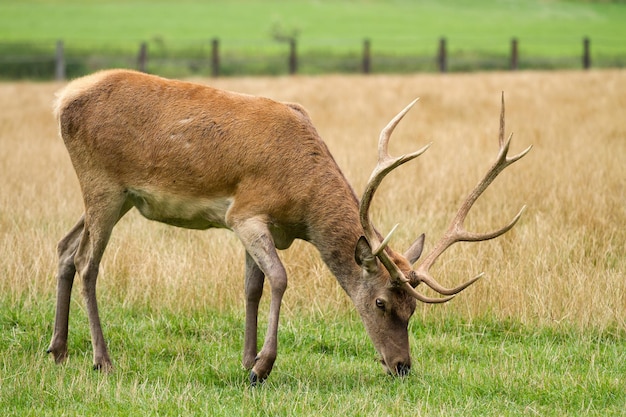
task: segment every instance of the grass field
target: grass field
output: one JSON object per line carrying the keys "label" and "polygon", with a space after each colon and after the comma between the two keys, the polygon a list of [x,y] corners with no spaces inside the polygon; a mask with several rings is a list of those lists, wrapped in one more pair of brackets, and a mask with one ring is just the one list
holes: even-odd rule
{"label": "grass field", "polygon": [[285,73],[287,45],[274,41],[275,34],[297,35],[301,73],[358,71],[363,38],[371,38],[374,60],[373,71],[392,72],[437,69],[434,60],[439,38],[445,35],[451,57],[449,67],[453,71],[481,68],[507,68],[511,37],[519,38],[521,67],[580,68],[583,36],[592,39],[592,58],[595,66],[626,66],[623,44],[626,39],[626,7],[623,3],[560,0],[554,1],[434,0],[418,1],[404,0],[384,1],[362,0],[320,1],[253,0],[219,1],[185,0],[181,2],[132,0],[84,1],[60,0],[27,0],[19,2],[0,0],[0,55],[11,57],[3,66],[13,65],[20,55],[32,64],[36,56],[54,57],[55,40],[64,39],[69,64],[85,66],[92,70],[122,55],[131,62],[136,56],[140,42],[147,42],[152,59],[194,59],[192,63],[178,62],[175,71],[163,62],[152,62],[152,71],[185,74],[198,73],[211,53],[210,40],[216,37],[221,39],[222,74],[239,74],[258,71]]}
{"label": "grass field", "polygon": [[[163,0],[148,2],[140,0],[75,1],[69,0],[28,0],[17,2],[2,0],[0,4],[0,38],[6,41],[34,41],[62,39],[89,47],[99,43],[128,46],[135,50],[137,42],[159,37],[166,41],[199,41],[216,37],[237,40],[269,40],[277,27],[289,34],[294,30],[302,40],[346,41],[351,39],[357,42],[368,36],[390,49],[406,47],[402,39],[438,39],[441,35],[462,40],[468,48],[484,48],[482,42],[495,38],[505,43],[513,36],[564,40],[569,36],[574,37],[572,51],[579,52],[578,40],[585,36],[624,39],[626,31],[622,23],[626,15],[626,6],[620,3],[559,0],[555,1],[534,0],[519,2],[484,0],[473,1],[457,0],[438,1],[430,0],[417,2],[408,0],[381,1],[369,0],[314,1],[260,0],[211,1],[185,0],[178,2]],[[562,53],[562,47],[546,42],[540,52],[551,54]],[[410,48],[419,52],[431,52],[433,46],[415,44]]]}
{"label": "grass field", "polygon": [[486,278],[443,307],[419,305],[409,329],[414,365],[410,376],[399,381],[385,376],[351,303],[310,246],[301,242],[282,254],[290,277],[279,334],[279,358],[266,385],[250,390],[240,362],[243,334],[243,252],[235,237],[225,231],[188,231],[151,223],[132,212],[118,224],[104,259],[98,287],[104,329],[116,370],[108,376],[91,371],[91,344],[78,280],[75,285],[70,324],[70,362],[58,367],[44,353],[53,329],[57,241],[82,213],[78,185],[51,115],[51,101],[59,83],[0,83],[0,341],[0,408],[8,415],[390,415],[621,415],[626,407],[626,228],[626,118],[626,71],[488,73],[439,75],[230,78],[209,81],[219,87],[303,103],[357,192],[361,191],[375,163],[377,134],[387,121],[417,95],[422,98],[395,132],[390,152],[400,154],[434,142],[426,154],[391,174],[377,194],[372,215],[382,231],[402,223],[391,245],[401,251],[421,232],[427,233],[427,250],[445,227],[460,200],[492,162],[496,152],[500,91],[506,91],[508,131],[514,131],[513,153],[533,144],[532,153],[502,174],[467,219],[470,230],[489,230],[508,220],[525,203],[528,207],[518,226],[497,241],[454,247],[433,270],[440,282],[450,286],[484,270]]}

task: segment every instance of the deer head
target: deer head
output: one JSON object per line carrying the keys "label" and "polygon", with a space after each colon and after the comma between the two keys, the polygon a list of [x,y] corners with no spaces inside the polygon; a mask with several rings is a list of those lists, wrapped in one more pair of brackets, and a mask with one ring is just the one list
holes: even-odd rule
{"label": "deer head", "polygon": [[[400,121],[418,100],[415,100],[391,120],[381,133],[378,145],[378,162],[369,179],[359,206],[359,214],[364,236],[359,239],[355,252],[355,259],[362,269],[364,288],[355,302],[368,332],[381,357],[381,361],[390,374],[405,375],[410,369],[410,360],[407,328],[409,320],[415,309],[417,300],[427,303],[445,303],[482,277],[482,273],[455,288],[446,288],[438,283],[430,273],[430,269],[437,259],[453,244],[460,241],[475,242],[493,239],[505,233],[515,225],[523,213],[525,207],[504,227],[488,233],[473,233],[464,229],[464,220],[474,203],[501,171],[527,154],[532,146],[512,157],[507,157],[512,135],[505,141],[504,136],[505,122],[504,95],[502,95],[499,138],[500,149],[496,161],[466,198],[443,236],[416,269],[411,268],[420,258],[424,246],[425,236],[421,234],[402,256],[387,245],[397,225],[383,240],[376,231],[369,216],[369,208],[375,192],[386,175],[399,166],[421,155],[429,148],[430,144],[412,153],[393,158],[388,151],[388,144],[392,133]],[[422,282],[445,297],[433,298],[425,296],[414,289]]]}

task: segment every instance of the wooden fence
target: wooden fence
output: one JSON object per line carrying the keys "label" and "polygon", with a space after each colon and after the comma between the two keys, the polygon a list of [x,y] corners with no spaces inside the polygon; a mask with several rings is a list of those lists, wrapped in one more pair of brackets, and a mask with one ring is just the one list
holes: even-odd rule
{"label": "wooden fence", "polygon": [[[285,68],[288,74],[298,74],[299,58],[297,50],[297,39],[288,37],[285,42],[288,46],[285,56]],[[55,79],[60,80],[66,79],[66,62],[64,42],[60,39],[56,44],[55,71]],[[211,40],[210,67],[210,73],[215,77],[221,76],[221,60],[220,41],[217,37]],[[449,56],[446,38],[440,38],[435,59],[439,72],[446,73],[449,69]],[[360,67],[360,72],[367,74],[371,73],[375,59],[371,52],[371,39],[364,39],[362,46],[362,57]],[[519,50],[519,41],[516,37],[510,40],[509,70],[518,70],[524,57],[520,57]],[[148,43],[144,42],[140,44],[136,60],[136,68],[140,71],[147,71],[150,58]],[[591,68],[591,63],[590,39],[586,36],[582,41],[581,68],[586,69]]]}

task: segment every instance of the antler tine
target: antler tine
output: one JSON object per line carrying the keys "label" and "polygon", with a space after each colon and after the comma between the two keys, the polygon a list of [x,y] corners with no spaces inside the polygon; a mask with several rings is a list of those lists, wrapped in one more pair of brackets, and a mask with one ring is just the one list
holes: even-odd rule
{"label": "antler tine", "polygon": [[374,250],[373,253],[374,256],[378,256],[384,249],[387,245],[391,238],[393,234],[396,230],[399,225],[400,224],[396,224],[381,243],[380,244],[377,249]]}
{"label": "antler tine", "polygon": [[507,225],[495,231],[488,233],[478,233],[468,232],[464,227],[464,221],[474,203],[493,181],[504,169],[524,156],[530,151],[532,145],[520,153],[512,157],[507,157],[507,155],[512,137],[512,133],[505,142],[504,139],[504,95],[502,95],[502,103],[500,119],[499,143],[500,149],[496,161],[483,178],[470,193],[460,208],[444,235],[434,248],[425,258],[423,262],[416,270],[418,278],[434,290],[444,295],[456,294],[469,286],[482,277],[482,274],[454,288],[450,289],[443,287],[430,275],[429,270],[441,254],[456,242],[464,241],[473,242],[484,241],[498,237],[510,230],[517,222],[525,209],[525,205],[520,211]]}
{"label": "antler tine", "polygon": [[[396,158],[391,157],[388,151],[388,145],[391,135],[398,124],[419,99],[420,98],[416,98],[394,117],[381,132],[378,145],[378,164],[377,168],[384,168],[385,163],[392,164],[398,162],[399,165],[412,159],[420,155],[419,151]],[[372,175],[373,176],[376,171],[375,169]]]}
{"label": "antler tine", "polygon": [[403,289],[409,294],[421,302],[433,304],[436,303],[444,303],[453,299],[456,295],[450,295],[446,297],[434,298],[425,296],[416,291],[408,282],[403,282]]}

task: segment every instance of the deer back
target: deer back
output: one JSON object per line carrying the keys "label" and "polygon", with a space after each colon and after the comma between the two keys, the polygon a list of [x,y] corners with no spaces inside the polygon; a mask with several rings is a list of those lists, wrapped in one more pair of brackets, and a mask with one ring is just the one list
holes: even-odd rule
{"label": "deer back", "polygon": [[208,199],[227,208],[234,201],[255,211],[290,222],[304,222],[311,199],[323,198],[338,187],[344,194],[349,187],[326,146],[320,138],[305,110],[297,104],[278,102],[270,99],[224,91],[202,85],[177,81],[125,70],[113,70],[97,73],[70,83],[59,95],[56,108],[61,133],[84,191],[107,180],[113,180],[145,198],[167,199],[173,196],[187,200]]}

